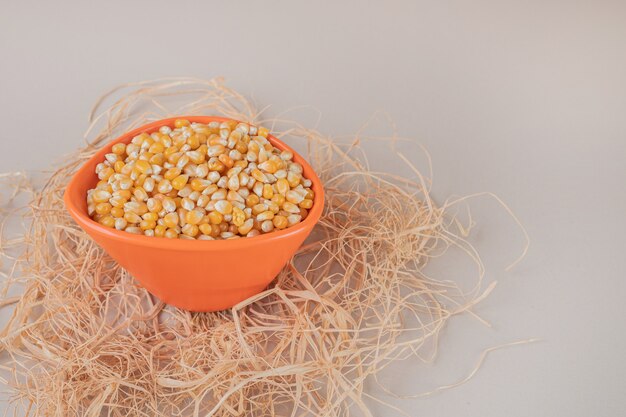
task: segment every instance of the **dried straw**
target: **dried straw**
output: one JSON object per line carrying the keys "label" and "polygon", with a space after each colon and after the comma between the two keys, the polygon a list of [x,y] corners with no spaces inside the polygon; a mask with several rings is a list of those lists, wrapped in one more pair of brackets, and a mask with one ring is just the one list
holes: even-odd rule
{"label": "dried straw", "polygon": [[[14,188],[2,200],[2,225],[26,213],[25,229],[17,238],[0,240],[5,282],[0,306],[11,309],[9,320],[0,333],[0,345],[4,359],[0,365],[13,389],[13,405],[37,416],[169,416],[173,415],[214,416],[304,416],[369,415],[363,383],[395,359],[413,356],[424,362],[433,361],[439,334],[452,315],[467,312],[494,287],[482,285],[483,267],[477,252],[463,239],[465,229],[448,213],[459,200],[438,205],[429,197],[430,183],[401,153],[396,155],[414,171],[414,179],[371,171],[358,136],[342,142],[283,119],[266,120],[247,99],[223,85],[222,81],[177,78],[124,85],[106,94],[95,106],[86,136],[87,145],[66,159],[67,163],[55,171],[36,192],[22,175],[8,174],[0,179]],[[62,194],[72,173],[103,144],[127,130],[156,119],[183,114],[221,115],[268,126],[283,140],[307,146],[307,157],[325,185],[327,202],[321,219],[313,234],[267,290],[227,311],[217,313],[192,313],[167,306],[146,292],[78,228],[63,207]],[[479,265],[476,286],[465,292],[454,281],[429,278],[422,270],[431,258],[443,255],[450,246],[458,246]],[[33,197],[25,211],[14,207],[13,198],[24,192]]]}

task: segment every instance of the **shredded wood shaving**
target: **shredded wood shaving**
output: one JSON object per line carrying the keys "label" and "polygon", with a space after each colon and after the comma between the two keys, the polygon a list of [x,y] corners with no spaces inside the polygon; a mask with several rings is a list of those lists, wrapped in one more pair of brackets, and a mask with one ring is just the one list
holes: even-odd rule
{"label": "shredded wood shaving", "polygon": [[[406,164],[415,172],[411,179],[369,170],[362,134],[342,142],[290,121],[266,118],[244,96],[224,86],[222,79],[204,80],[179,78],[129,84],[114,89],[96,103],[86,135],[87,145],[66,158],[67,162],[48,177],[42,187],[33,188],[22,173],[0,176],[3,187],[0,214],[3,226],[23,215],[24,231],[15,238],[4,232],[0,244],[4,282],[0,307],[11,310],[9,320],[0,332],[1,368],[13,389],[12,405],[30,415],[55,416],[243,416],[343,416],[355,413],[369,415],[363,383],[395,359],[411,356],[425,362],[433,360],[441,330],[452,315],[467,312],[494,287],[482,284],[483,268],[478,254],[465,239],[470,230],[456,221],[450,209],[462,199],[437,205],[430,197],[430,180],[417,170],[408,157],[396,152],[399,163]],[[304,154],[322,180],[328,198],[322,218],[311,236],[266,291],[226,311],[215,313],[192,313],[165,305],[143,289],[75,224],[65,209],[61,197],[72,174],[106,142],[144,123],[177,115],[218,115],[269,127],[272,133],[288,143],[308,150]],[[451,245],[461,248],[479,265],[475,287],[465,292],[453,279],[436,280],[423,272],[429,259],[442,256]],[[17,194],[28,194],[33,201],[26,207],[13,207]]]}

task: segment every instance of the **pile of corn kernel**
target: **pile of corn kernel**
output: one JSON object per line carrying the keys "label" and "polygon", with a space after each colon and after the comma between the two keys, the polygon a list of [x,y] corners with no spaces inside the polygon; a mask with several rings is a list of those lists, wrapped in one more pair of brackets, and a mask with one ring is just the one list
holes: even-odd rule
{"label": "pile of corn kernel", "polygon": [[129,144],[116,143],[95,170],[99,180],[95,188],[88,191],[87,202],[90,217],[104,226],[132,233],[158,237],[209,240],[251,237],[290,227],[304,220],[313,204],[314,193],[311,189],[311,181],[303,177],[302,165],[293,161],[293,153],[275,148],[268,142],[268,129],[234,121],[202,123],[192,123],[184,119],[176,119],[173,129],[165,125],[152,134],[144,133],[134,137]]}

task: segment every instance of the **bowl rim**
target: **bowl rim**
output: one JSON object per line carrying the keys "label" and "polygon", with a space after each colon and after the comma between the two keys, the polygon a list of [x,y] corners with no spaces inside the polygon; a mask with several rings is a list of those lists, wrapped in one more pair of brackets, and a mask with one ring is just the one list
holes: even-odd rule
{"label": "bowl rim", "polygon": [[306,219],[296,225],[277,231],[252,237],[244,237],[237,239],[213,240],[200,240],[172,239],[134,234],[106,227],[91,219],[85,210],[81,209],[76,200],[80,193],[77,189],[85,176],[96,175],[92,167],[104,160],[104,155],[109,152],[114,144],[122,142],[128,143],[135,136],[144,132],[151,133],[166,125],[172,127],[175,119],[185,119],[191,122],[206,123],[213,121],[233,121],[255,125],[230,118],[217,116],[176,116],[151,122],[131,130],[108,142],[90,158],[84,162],[71,178],[66,188],[63,198],[66,208],[77,223],[86,231],[97,234],[117,242],[171,250],[228,250],[269,243],[275,240],[288,238],[304,231],[310,231],[319,220],[323,211],[324,199],[324,190],[320,179],[307,161],[284,142],[269,134],[268,139],[272,145],[282,150],[287,150],[293,153],[295,162],[301,163],[306,178],[310,179],[315,193],[313,205]]}

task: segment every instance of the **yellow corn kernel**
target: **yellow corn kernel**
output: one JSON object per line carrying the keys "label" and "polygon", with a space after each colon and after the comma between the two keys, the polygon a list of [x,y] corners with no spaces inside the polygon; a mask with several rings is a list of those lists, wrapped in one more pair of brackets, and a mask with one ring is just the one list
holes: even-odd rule
{"label": "yellow corn kernel", "polygon": [[181,169],[178,168],[178,167],[174,167],[169,169],[163,174],[163,178],[171,181],[172,180],[181,174]]}
{"label": "yellow corn kernel", "polygon": [[142,221],[141,217],[136,213],[132,212],[126,212],[123,218],[129,223],[134,224],[138,223]]}
{"label": "yellow corn kernel", "polygon": [[172,187],[177,190],[181,190],[184,188],[188,181],[189,177],[188,175],[179,175],[171,181]]}
{"label": "yellow corn kernel", "polygon": [[146,202],[147,207],[150,212],[157,213],[162,210],[163,206],[161,201],[157,199],[153,198],[149,198]]}
{"label": "yellow corn kernel", "polygon": [[177,226],[179,222],[179,218],[178,214],[174,212],[170,212],[163,217],[163,222],[165,226],[169,228],[173,228]]}
{"label": "yellow corn kernel", "polygon": [[228,189],[233,191],[237,191],[240,187],[240,183],[238,175],[232,175],[228,180],[227,185]]}
{"label": "yellow corn kernel", "polygon": [[97,190],[92,193],[92,195],[93,201],[96,203],[100,203],[107,202],[112,196],[110,192],[102,190]]}
{"label": "yellow corn kernel", "polygon": [[114,225],[115,229],[119,230],[123,230],[127,227],[128,223],[124,218],[115,218],[115,223]]}
{"label": "yellow corn kernel", "polygon": [[123,208],[124,204],[129,200],[121,196],[113,196],[109,201],[111,205],[115,208]]}
{"label": "yellow corn kernel", "polygon": [[180,128],[191,125],[190,124],[190,122],[188,120],[184,119],[176,119],[174,123],[175,128]]}
{"label": "yellow corn kernel", "polygon": [[211,200],[211,198],[207,195],[203,194],[199,196],[197,201],[196,202],[196,206],[200,207],[205,208],[207,205]]}
{"label": "yellow corn kernel", "polygon": [[115,219],[110,215],[105,215],[99,219],[98,221],[102,226],[113,228],[115,225]]}
{"label": "yellow corn kernel", "polygon": [[114,218],[119,218],[123,217],[125,212],[124,211],[122,207],[112,207],[110,213]]}
{"label": "yellow corn kernel", "polygon": [[276,214],[277,213],[280,211],[280,207],[277,203],[270,201],[267,204],[269,210]]}
{"label": "yellow corn kernel", "polygon": [[286,217],[285,216],[277,215],[272,220],[275,228],[279,229],[283,229],[287,227],[288,225],[288,221]]}
{"label": "yellow corn kernel", "polygon": [[211,235],[213,229],[212,228],[211,224],[206,223],[204,224],[199,225],[199,229],[201,233],[207,235]]}
{"label": "yellow corn kernel", "polygon": [[126,151],[126,144],[122,143],[118,143],[112,146],[112,152],[118,155],[124,155]]}
{"label": "yellow corn kernel", "polygon": [[165,194],[169,193],[173,189],[172,185],[170,181],[166,179],[164,179],[157,184],[157,189],[160,193]]}
{"label": "yellow corn kernel", "polygon": [[238,227],[238,230],[239,234],[243,235],[247,235],[252,229],[254,224],[254,220],[252,219],[247,219],[242,225]]}
{"label": "yellow corn kernel", "polygon": [[157,237],[164,237],[167,229],[167,227],[163,225],[157,225],[154,229],[154,235]]}
{"label": "yellow corn kernel", "polygon": [[308,210],[304,209],[305,208],[300,208],[300,215],[302,219],[302,220],[306,219],[306,218],[308,215]]}
{"label": "yellow corn kernel", "polygon": [[247,207],[252,207],[258,204],[260,201],[259,197],[255,194],[250,194],[246,199],[245,203]]}
{"label": "yellow corn kernel", "polygon": [[118,181],[118,185],[121,190],[130,190],[130,189],[133,185],[133,180],[130,178],[123,178]]}
{"label": "yellow corn kernel", "polygon": [[226,148],[224,145],[220,144],[216,144],[214,145],[208,146],[207,151],[207,155],[210,157],[216,157],[225,153],[226,152]]}
{"label": "yellow corn kernel", "polygon": [[171,213],[175,211],[177,207],[175,200],[170,197],[164,197],[161,203],[162,203],[163,208],[166,212]]}
{"label": "yellow corn kernel", "polygon": [[148,151],[153,154],[159,154],[164,152],[165,151],[165,147],[163,143],[159,141],[156,141],[158,142],[154,142],[149,148]]}
{"label": "yellow corn kernel", "polygon": [[245,201],[243,197],[238,192],[231,190],[229,190],[226,197],[227,200],[232,202],[235,201],[242,203],[246,202]]}
{"label": "yellow corn kernel", "polygon": [[302,218],[299,214],[290,214],[287,218],[289,226],[292,226],[300,222]]}
{"label": "yellow corn kernel", "polygon": [[185,219],[187,224],[189,224],[196,225],[200,223],[204,216],[204,212],[197,209],[195,209],[186,213]]}
{"label": "yellow corn kernel", "polygon": [[150,230],[155,228],[156,226],[156,222],[152,220],[142,220],[139,225],[140,228],[145,231],[146,230]]}
{"label": "yellow corn kernel", "polygon": [[200,164],[204,162],[205,161],[205,157],[201,152],[195,151],[190,151],[186,153],[191,162],[195,164]]}
{"label": "yellow corn kernel", "polygon": [[304,194],[295,190],[291,190],[286,193],[286,200],[291,203],[298,204],[302,201],[304,200],[305,192]]}
{"label": "yellow corn kernel", "polygon": [[257,168],[256,168],[251,171],[250,175],[257,181],[264,183],[268,182],[268,179],[266,175]]}
{"label": "yellow corn kernel", "polygon": [[96,213],[102,215],[108,214],[111,212],[112,206],[109,202],[103,202],[101,203],[96,204],[95,209]]}
{"label": "yellow corn kernel", "polygon": [[262,191],[263,198],[267,199],[271,199],[273,197],[274,193],[273,189],[271,184],[264,184],[263,187],[263,193]]}
{"label": "yellow corn kernel", "polygon": [[277,192],[283,195],[285,195],[290,189],[290,183],[284,178],[282,178],[277,180],[276,185],[275,183]]}
{"label": "yellow corn kernel", "polygon": [[248,165],[248,161],[246,160],[237,160],[239,161],[235,161],[235,164],[234,162],[233,167],[237,167],[246,168]]}
{"label": "yellow corn kernel", "polygon": [[162,153],[158,153],[149,158],[149,160],[147,160],[151,163],[149,164],[161,166],[163,165],[165,161],[165,157]]}
{"label": "yellow corn kernel", "polygon": [[100,170],[98,174],[98,178],[101,180],[108,180],[115,172],[113,168],[109,167],[106,167],[101,170]]}
{"label": "yellow corn kernel", "polygon": [[231,213],[233,208],[232,203],[226,200],[218,200],[215,204],[215,210],[220,213],[223,214],[229,214]]}
{"label": "yellow corn kernel", "polygon": [[148,212],[141,216],[143,219],[144,220],[149,220],[154,221],[156,222],[159,218],[158,214],[153,212]]}
{"label": "yellow corn kernel", "polygon": [[252,207],[252,214],[255,216],[267,210],[267,206],[264,204],[257,204]]}
{"label": "yellow corn kernel", "polygon": [[282,207],[285,211],[296,214],[299,214],[300,212],[300,208],[295,204],[289,202],[285,202]]}
{"label": "yellow corn kernel", "polygon": [[192,149],[197,149],[200,145],[200,141],[199,137],[195,134],[193,134],[187,138],[187,143],[191,148]]}
{"label": "yellow corn kernel", "polygon": [[96,189],[104,190],[107,191],[111,192],[112,190],[112,186],[105,180],[100,180],[96,185]]}
{"label": "yellow corn kernel", "polygon": [[125,165],[125,164],[123,161],[119,160],[115,162],[113,166],[115,172],[117,173],[121,173]]}
{"label": "yellow corn kernel", "polygon": [[136,187],[133,192],[133,194],[138,201],[146,201],[149,197],[146,191],[141,187]]}
{"label": "yellow corn kernel", "polygon": [[132,195],[132,192],[128,189],[121,189],[113,192],[113,197],[120,197],[125,199],[126,200],[130,199]]}
{"label": "yellow corn kernel", "polygon": [[184,154],[177,160],[176,165],[176,166],[182,170],[185,168],[190,161],[190,159],[188,155]]}
{"label": "yellow corn kernel", "polygon": [[164,237],[172,239],[174,239],[178,238],[178,232],[174,229],[170,228],[166,230],[164,234]]}
{"label": "yellow corn kernel", "polygon": [[274,226],[272,220],[266,220],[261,223],[261,231],[265,233],[271,232],[274,228]]}
{"label": "yellow corn kernel", "polygon": [[217,211],[211,211],[210,213],[209,211],[208,217],[211,224],[215,225],[219,225],[223,220],[223,215]]}
{"label": "yellow corn kernel", "polygon": [[226,167],[222,162],[217,159],[213,160],[209,160],[208,165],[208,167],[210,171],[223,172],[226,168]]}
{"label": "yellow corn kernel", "polygon": [[235,226],[239,227],[243,225],[246,219],[246,215],[245,215],[244,211],[237,207],[233,207],[232,216],[232,222]]}
{"label": "yellow corn kernel", "polygon": [[313,206],[313,200],[309,199],[303,199],[299,204],[299,206],[300,208],[309,209]]}
{"label": "yellow corn kernel", "polygon": [[280,207],[282,207],[282,206],[286,200],[285,196],[281,194],[274,194],[272,198],[271,197],[271,201],[275,203]]}
{"label": "yellow corn kernel", "polygon": [[126,212],[132,212],[141,215],[142,215],[149,211],[146,204],[142,202],[131,201],[124,204],[124,208]]}
{"label": "yellow corn kernel", "polygon": [[197,225],[193,224],[186,224],[186,225],[182,227],[182,233],[187,236],[191,237],[195,237],[199,232],[199,229]]}
{"label": "yellow corn kernel", "polygon": [[226,168],[232,168],[235,162],[232,158],[225,153],[220,155],[219,154],[218,160],[224,164]]}
{"label": "yellow corn kernel", "polygon": [[267,138],[268,134],[269,134],[269,130],[267,128],[263,127],[259,127],[257,133],[258,136],[263,136],[261,137]]}
{"label": "yellow corn kernel", "polygon": [[242,141],[240,140],[235,144],[235,148],[234,149],[236,150],[243,155],[244,155],[247,153],[248,149],[248,145]]}
{"label": "yellow corn kernel", "polygon": [[279,165],[275,161],[271,160],[267,160],[267,161],[260,163],[259,166],[260,169],[269,173],[273,174],[279,169]]}
{"label": "yellow corn kernel", "polygon": [[207,187],[211,185],[211,182],[208,180],[197,178],[193,178],[190,183],[192,190],[197,191],[202,191],[206,189]]}
{"label": "yellow corn kernel", "polygon": [[148,161],[144,160],[137,160],[135,164],[135,169],[139,171],[140,173],[144,174],[151,173],[152,169],[150,164]]}
{"label": "yellow corn kernel", "polygon": [[292,188],[294,188],[300,183],[301,179],[302,178],[300,174],[295,173],[291,171],[289,171],[287,175],[287,180],[289,184]]}
{"label": "yellow corn kernel", "polygon": [[273,212],[268,210],[260,213],[256,216],[256,220],[260,222],[267,220],[270,220],[274,218],[274,214]]}

